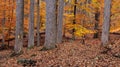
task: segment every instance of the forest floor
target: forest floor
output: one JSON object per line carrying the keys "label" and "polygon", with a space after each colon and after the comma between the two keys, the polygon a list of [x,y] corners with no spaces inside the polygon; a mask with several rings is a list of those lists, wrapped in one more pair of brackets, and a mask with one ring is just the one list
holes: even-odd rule
{"label": "forest floor", "polygon": [[[102,48],[100,43],[100,39],[93,39],[90,34],[87,38],[86,36],[85,45],[80,43],[82,42],[78,39],[74,41],[67,39],[64,42],[64,43],[58,45],[57,48],[51,50],[45,51],[41,51],[39,50],[43,47],[42,46],[38,47],[34,47],[33,49],[29,49],[25,47],[23,49],[23,53],[21,55],[13,57],[10,57],[10,55],[13,51],[13,49],[9,49],[3,50],[0,51],[0,67],[32,67],[120,67],[120,35],[111,34],[110,37],[111,37],[110,40],[111,41],[108,48]],[[33,63],[30,62],[27,62],[27,61],[27,60],[32,61],[35,63],[34,66],[28,66]],[[27,40],[23,41],[26,42],[23,44],[26,44]],[[12,45],[14,41],[10,43]],[[20,60],[24,62],[20,62],[18,61]]]}

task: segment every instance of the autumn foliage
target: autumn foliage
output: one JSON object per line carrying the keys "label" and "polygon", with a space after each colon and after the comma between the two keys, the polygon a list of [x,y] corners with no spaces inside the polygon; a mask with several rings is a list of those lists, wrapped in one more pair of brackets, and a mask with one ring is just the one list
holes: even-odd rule
{"label": "autumn foliage", "polygon": [[[71,31],[74,27],[76,30],[75,35],[78,36],[80,36],[91,33],[95,33],[97,31],[93,29],[94,27],[94,23],[96,22],[94,18],[94,16],[97,9],[100,13],[99,22],[99,29],[103,28],[102,27],[103,18],[104,0],[92,0],[92,1],[87,3],[86,0],[81,0],[77,2],[79,3],[75,4],[74,5],[74,0],[68,1],[70,0],[65,0],[66,7],[65,5],[64,10],[64,29],[66,33],[70,33],[70,29]],[[5,32],[4,33],[6,37],[5,39],[10,38],[11,35],[13,38],[14,36],[15,27],[16,17],[16,9],[15,11],[16,7],[16,4],[14,0],[0,0],[1,4],[0,5],[1,6],[0,11],[0,32],[1,34],[3,29],[2,26],[2,22],[4,22],[4,28]],[[109,31],[114,32],[115,32],[120,30],[120,24],[119,20],[120,16],[119,15],[120,9],[119,0],[118,1],[114,0],[113,0],[112,4],[112,8],[111,13],[112,11],[111,18],[111,30]],[[28,28],[29,16],[30,1],[26,0],[25,0],[24,11],[24,23],[25,27],[24,28],[24,32],[26,33],[28,32]],[[45,15],[46,15],[45,10],[45,2],[43,1],[41,1],[40,12],[41,29],[39,30],[44,31],[45,27],[45,20],[46,22]],[[77,14],[74,19],[74,14],[73,15],[74,10],[73,9],[76,4],[77,8]],[[35,10],[35,28],[36,26],[36,14],[37,16],[36,11],[36,7]],[[75,18],[76,22],[76,23],[74,26],[72,23]],[[12,34],[11,34],[10,32],[12,32]],[[9,34],[10,33],[10,36],[7,35],[9,35]],[[0,38],[1,40],[1,36]]]}

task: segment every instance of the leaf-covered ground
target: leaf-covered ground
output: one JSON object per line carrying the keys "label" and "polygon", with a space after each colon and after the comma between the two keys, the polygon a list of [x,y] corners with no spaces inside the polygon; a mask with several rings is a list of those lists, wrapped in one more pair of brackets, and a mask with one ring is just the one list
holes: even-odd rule
{"label": "leaf-covered ground", "polygon": [[0,67],[23,67],[24,64],[17,62],[21,59],[30,59],[36,61],[35,66],[31,66],[27,65],[26,67],[120,67],[120,39],[119,41],[120,35],[113,35],[112,33],[110,40],[111,40],[111,44],[109,44],[108,48],[102,48],[100,45],[100,39],[93,39],[89,36],[90,37],[86,37],[86,43],[85,45],[81,44],[81,41],[79,40],[71,41],[73,40],[68,40],[63,43],[58,45],[56,49],[45,51],[41,51],[39,50],[43,47],[34,47],[34,48],[30,50],[26,48],[23,48],[23,54],[19,55],[21,56],[10,57],[10,55],[13,50],[9,49],[0,51]]}

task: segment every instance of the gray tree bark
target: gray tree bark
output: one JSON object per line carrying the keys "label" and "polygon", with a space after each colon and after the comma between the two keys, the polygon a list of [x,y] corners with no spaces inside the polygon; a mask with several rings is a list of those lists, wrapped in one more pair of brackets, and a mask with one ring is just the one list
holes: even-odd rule
{"label": "gray tree bark", "polygon": [[5,29],[4,31],[5,25],[5,11],[6,13],[5,9],[3,13],[4,18],[2,20],[2,46],[6,45],[5,44],[5,38],[4,33]]}
{"label": "gray tree bark", "polygon": [[28,48],[30,48],[34,46],[34,0],[30,0],[30,9],[29,22],[29,28],[28,41]]}
{"label": "gray tree bark", "polygon": [[[5,37],[4,33],[5,29],[4,31],[5,26],[5,22],[6,20],[5,16],[6,14],[6,10],[5,9],[3,10],[3,16],[4,18],[2,20],[2,45],[4,48],[5,42]],[[6,2],[6,0],[4,0],[4,2],[5,4]],[[4,4],[4,8],[6,7],[5,6],[7,5]]]}
{"label": "gray tree bark", "polygon": [[15,53],[20,53],[22,49],[23,45],[23,29],[24,15],[24,0],[16,0],[17,5],[16,12],[16,25],[15,38],[15,45],[14,49]]}
{"label": "gray tree bark", "polygon": [[104,14],[104,18],[103,27],[101,41],[102,41],[102,45],[104,45],[108,44],[109,40],[109,35],[110,25],[110,21],[111,7],[111,0],[105,0]]}
{"label": "gray tree bark", "polygon": [[56,17],[56,1],[58,0],[46,0],[46,28],[45,33],[46,31],[45,37],[45,41],[44,48],[47,49],[52,49],[56,47],[56,35],[57,25],[56,27],[57,23],[56,20],[57,22]]}
{"label": "gray tree bark", "polygon": [[64,0],[59,0],[58,3],[58,8],[57,12],[58,10],[57,19],[57,43],[62,43],[62,36],[63,24],[63,18],[64,6]]}
{"label": "gray tree bark", "polygon": [[40,44],[40,30],[39,32],[40,28],[40,2],[41,1],[37,0],[37,46],[41,45]]}

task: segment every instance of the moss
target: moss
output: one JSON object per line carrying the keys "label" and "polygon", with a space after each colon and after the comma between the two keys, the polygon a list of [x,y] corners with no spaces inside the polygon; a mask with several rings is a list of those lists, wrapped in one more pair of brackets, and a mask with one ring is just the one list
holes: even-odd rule
{"label": "moss", "polygon": [[55,46],[52,46],[48,48],[47,47],[43,47],[40,51],[44,51],[51,50],[57,48],[56,44]]}
{"label": "moss", "polygon": [[33,46],[29,46],[28,49],[33,49],[35,47]]}
{"label": "moss", "polygon": [[23,54],[23,51],[18,52],[20,53],[12,52],[10,55],[10,57],[21,56],[19,55]]}

